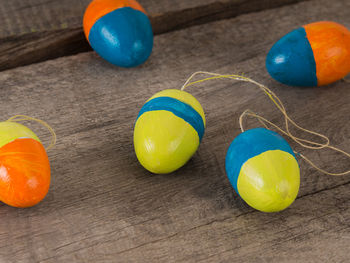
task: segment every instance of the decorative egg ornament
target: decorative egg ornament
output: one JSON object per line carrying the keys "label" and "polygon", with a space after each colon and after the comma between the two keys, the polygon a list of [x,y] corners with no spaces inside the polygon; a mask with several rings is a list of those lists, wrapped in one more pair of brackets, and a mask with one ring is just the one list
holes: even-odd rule
{"label": "decorative egg ornament", "polygon": [[234,189],[247,204],[256,209],[265,212],[276,212],[284,209],[291,205],[297,196],[299,190],[300,180],[300,175],[299,166],[292,149],[287,142],[276,132],[263,128],[254,128],[246,131],[237,136],[231,144],[226,155],[226,172],[229,180]]}
{"label": "decorative egg ornament", "polygon": [[196,151],[204,134],[205,126],[205,117],[203,109],[199,102],[190,94],[184,91],[173,89],[167,89],[156,94],[147,101],[141,109],[137,118],[134,130],[134,146],[137,157],[142,166],[151,172],[157,174],[164,174],[173,172],[183,166],[192,156]]}
{"label": "decorative egg ornament", "polygon": [[296,86],[319,86],[326,85],[341,79],[350,73],[350,31],[346,28],[338,23],[326,21],[322,21],[305,25],[299,28],[294,30],[283,37],[273,45],[266,58],[266,67],[270,75],[279,82],[289,85]]}
{"label": "decorative egg ornament", "polygon": [[5,203],[11,206],[24,208],[33,206],[40,202],[46,195],[49,189],[50,181],[50,166],[47,154],[39,139],[30,129],[23,125],[15,122],[6,121],[0,123],[0,200]]}
{"label": "decorative egg ornament", "polygon": [[141,5],[134,0],[93,0],[86,9],[83,21],[84,33],[92,48],[103,58],[113,64],[122,67],[135,67],[145,62],[151,54],[153,46],[153,34],[150,21]]}

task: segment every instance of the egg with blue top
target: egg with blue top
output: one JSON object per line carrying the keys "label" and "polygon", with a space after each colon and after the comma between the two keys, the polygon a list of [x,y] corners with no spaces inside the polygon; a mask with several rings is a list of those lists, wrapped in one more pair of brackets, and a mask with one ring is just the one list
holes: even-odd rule
{"label": "egg with blue top", "polygon": [[141,5],[135,0],[93,0],[86,9],[83,21],[83,26],[85,35],[92,48],[103,58],[113,64],[122,67],[135,67],[145,62],[151,54],[153,46],[153,34],[150,21]]}
{"label": "egg with blue top", "polygon": [[292,31],[283,37],[273,45],[268,54],[266,60],[266,67],[270,75],[279,82],[289,85],[296,86],[320,86],[329,84],[341,79],[350,73],[350,31],[342,25],[334,22],[326,21],[322,21],[305,25]]}
{"label": "egg with blue top", "polygon": [[237,136],[230,145],[226,157],[225,165],[228,178],[235,191],[247,204],[256,209],[265,212],[275,212],[283,210],[292,204],[298,194],[300,182],[300,173],[299,166],[293,151],[287,141],[276,132],[263,128],[254,128],[246,131]]}
{"label": "egg with blue top", "polygon": [[198,148],[204,134],[205,126],[205,117],[203,109],[199,102],[190,94],[184,91],[173,89],[168,89],[160,92],[151,97],[143,106],[140,111],[137,118],[134,129],[134,146],[137,157],[142,166],[152,173],[159,174],[165,174],[170,173],[178,169],[188,162]]}

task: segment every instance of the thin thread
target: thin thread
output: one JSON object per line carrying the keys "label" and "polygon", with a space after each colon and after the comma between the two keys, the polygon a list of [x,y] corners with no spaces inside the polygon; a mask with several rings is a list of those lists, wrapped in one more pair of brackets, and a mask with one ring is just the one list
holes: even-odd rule
{"label": "thin thread", "polygon": [[42,120],[32,117],[24,115],[15,115],[7,120],[7,121],[12,122],[30,121],[34,121],[40,124],[48,129],[52,136],[51,141],[48,147],[47,146],[47,150],[49,150],[55,146],[56,144],[57,137],[55,132],[54,130],[49,124]]}
{"label": "thin thread", "polygon": [[[186,88],[195,84],[215,79],[230,79],[247,82],[253,83],[263,91],[280,111],[283,114],[285,122],[285,130],[282,129],[275,124],[266,119],[250,110],[246,110],[240,115],[239,120],[240,128],[242,132],[244,132],[243,121],[244,116],[248,116],[256,118],[264,127],[268,129],[267,123],[272,126],[282,133],[287,136],[300,145],[305,148],[317,150],[321,149],[328,148],[341,153],[350,158],[350,154],[338,148],[334,147],[330,145],[330,141],[328,137],[319,133],[304,128],[295,123],[289,116],[287,113],[284,105],[277,95],[267,87],[247,77],[239,75],[232,74],[228,75],[224,75],[210,72],[199,71],[194,73],[190,76],[180,90],[184,91]],[[316,136],[325,141],[324,143],[312,141],[297,137],[291,133],[289,125],[291,125],[302,131]],[[305,156],[302,154],[295,152],[298,155],[311,165],[313,167],[324,174],[338,176],[350,174],[350,170],[340,173],[334,173],[328,172],[322,169],[317,166]],[[210,77],[190,82],[197,74],[203,74],[213,76]]]}

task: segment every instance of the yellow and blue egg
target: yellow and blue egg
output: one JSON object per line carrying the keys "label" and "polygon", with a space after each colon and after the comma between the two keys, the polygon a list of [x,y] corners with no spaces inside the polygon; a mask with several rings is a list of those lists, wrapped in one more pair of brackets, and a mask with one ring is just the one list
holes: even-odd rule
{"label": "yellow and blue egg", "polygon": [[139,112],[135,125],[134,132],[134,146],[137,157],[142,166],[152,173],[159,174],[164,174],[173,172],[183,166],[191,158],[198,148],[205,131],[205,115],[202,107],[198,101],[190,94],[184,91],[173,89],[168,89],[160,92],[151,97],[144,105]]}
{"label": "yellow and blue egg", "polygon": [[256,209],[265,212],[275,212],[283,210],[292,204],[298,194],[300,182],[300,173],[299,166],[293,151],[287,141],[276,132],[263,128],[254,128],[246,131],[237,136],[231,144],[226,155],[226,173],[231,184],[237,193],[247,204]]}

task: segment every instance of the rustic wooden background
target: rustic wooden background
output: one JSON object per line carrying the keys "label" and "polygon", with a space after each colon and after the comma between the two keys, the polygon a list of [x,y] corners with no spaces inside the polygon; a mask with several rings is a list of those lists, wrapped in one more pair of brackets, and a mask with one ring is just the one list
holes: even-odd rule
{"label": "rustic wooden background", "polygon": [[[193,1],[139,0],[149,12],[156,35],[153,54],[144,65],[129,70],[112,66],[90,51],[83,37],[80,25],[84,8],[90,0],[62,1],[28,0],[0,0],[0,95],[2,99],[0,106],[3,120],[16,114],[25,114],[45,120],[55,128],[58,138],[57,146],[49,152],[52,169],[52,182],[50,192],[41,204],[29,209],[17,209],[0,204],[0,262],[244,262],[349,262],[350,230],[350,176],[334,177],[321,174],[301,160],[301,188],[297,199],[291,207],[281,213],[267,214],[250,209],[234,192],[225,174],[224,159],[229,144],[239,133],[238,117],[247,107],[280,124],[281,117],[266,97],[256,88],[248,84],[225,80],[208,82],[188,89],[203,105],[207,119],[207,129],[200,148],[188,164],[172,175],[152,175],[140,166],[133,151],[133,125],[139,110],[148,97],[163,89],[179,88],[192,72],[202,70],[223,73],[242,73],[266,85],[276,92],[285,103],[292,118],[301,125],[330,136],[333,145],[350,152],[350,84],[342,81],[325,87],[313,88],[286,87],[270,78],[264,66],[265,57],[272,44],[287,32],[303,24],[320,20],[334,20],[350,28],[350,2],[346,0],[313,0],[309,1],[277,0],[197,0]],[[349,160],[331,152],[303,150],[292,144],[295,149],[302,151],[324,169],[341,172],[350,168]],[[29,124],[45,142],[49,140],[48,132],[34,124]],[[255,121],[249,121],[249,127],[259,126]]]}

